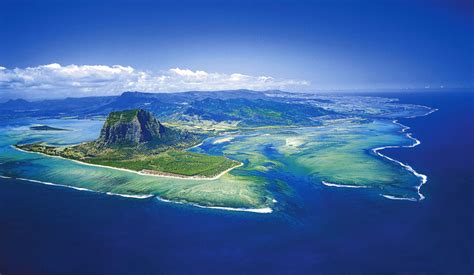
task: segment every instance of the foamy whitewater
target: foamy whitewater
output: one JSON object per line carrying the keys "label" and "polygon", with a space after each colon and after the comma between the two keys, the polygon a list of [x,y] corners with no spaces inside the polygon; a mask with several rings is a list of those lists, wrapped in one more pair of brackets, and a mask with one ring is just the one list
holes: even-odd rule
{"label": "foamy whitewater", "polygon": [[418,201],[417,199],[413,198],[406,198],[393,196],[389,195],[385,195],[381,194],[381,196],[382,196],[389,199],[394,200],[401,200],[414,201]]}
{"label": "foamy whitewater", "polygon": [[[0,178],[8,179],[12,179],[42,184],[51,186],[55,186],[74,189],[74,190],[91,192],[113,196],[118,196],[126,198],[139,199],[145,199],[155,197],[155,195],[137,195],[121,194],[109,192],[104,192],[92,190],[84,188],[54,183],[36,180],[23,178],[19,178],[4,176],[0,175]],[[160,197],[156,196],[157,199],[164,202],[190,205],[195,207],[213,209],[232,211],[237,211],[259,213],[272,213],[273,211],[270,207],[263,208],[234,208],[230,207],[208,206],[203,206],[195,203],[181,202],[164,199]]]}
{"label": "foamy whitewater", "polygon": [[234,208],[230,207],[210,206],[204,206],[194,203],[186,202],[174,201],[165,199],[158,196],[156,196],[157,199],[164,202],[171,203],[179,204],[190,205],[201,208],[216,209],[220,210],[233,211],[249,212],[258,213],[264,213],[262,214],[272,213],[273,211],[272,209],[268,207],[262,208]]}
{"label": "foamy whitewater", "polygon": [[[31,152],[23,150],[14,146],[11,147],[15,149],[26,153],[30,153],[43,155],[49,157],[53,157],[71,161],[84,165],[113,169],[128,172],[134,173],[146,176],[151,176],[171,178],[175,178],[187,180],[215,180],[219,178],[223,175],[236,168],[243,166],[243,162],[238,165],[230,168],[211,178],[206,178],[188,177],[184,178],[165,175],[157,175],[135,171],[121,168],[100,165],[94,164],[86,163],[76,160],[64,158],[60,156],[53,156],[49,155],[39,152]],[[121,194],[109,192],[104,192],[96,191],[84,188],[77,187],[34,180],[22,178],[15,178],[0,176],[0,177],[27,181],[49,185],[71,188],[77,190],[94,192],[114,196],[119,196],[127,198],[144,199],[154,197],[154,195],[135,195]],[[272,213],[273,211],[270,207],[262,208],[234,208],[230,207],[210,206],[203,206],[198,204],[185,202],[185,204],[191,205],[196,207],[214,209],[224,210],[231,211],[237,211],[259,213]],[[161,198],[157,196],[158,199],[165,202],[177,203],[184,204],[184,203],[168,200]],[[203,145],[201,143],[195,146]]]}
{"label": "foamy whitewater", "polygon": [[[406,136],[410,139],[414,141],[414,143],[410,145],[398,146],[385,146],[372,149],[375,154],[398,164],[415,175],[416,177],[420,178],[420,184],[416,187],[419,198],[418,199],[414,198],[407,198],[381,194],[383,197],[394,200],[419,201],[425,199],[424,195],[420,191],[422,186],[428,181],[428,177],[426,175],[419,173],[410,166],[399,161],[389,157],[379,152],[380,151],[387,148],[412,148],[418,146],[422,142],[412,136],[412,133],[406,133]],[[404,133],[411,128],[400,123],[396,120],[391,121],[402,128],[401,132]],[[426,116],[438,110],[439,109],[433,109],[421,116]],[[409,118],[414,118],[413,116]]]}
{"label": "foamy whitewater", "polygon": [[[400,123],[396,120],[391,121],[402,128],[401,132],[405,134],[409,139],[413,140],[413,144],[409,145],[391,146],[386,146],[374,148],[372,150],[375,154],[388,160],[394,162],[398,164],[413,174],[420,179],[420,184],[416,187],[419,198],[414,198],[396,197],[398,196],[379,194],[388,199],[397,200],[416,201],[420,201],[425,198],[423,194],[421,194],[421,187],[428,181],[428,177],[426,175],[419,173],[415,170],[409,165],[402,162],[389,157],[379,152],[380,151],[389,148],[412,148],[418,146],[422,142],[412,136],[412,133],[407,133],[405,132],[411,128]],[[331,187],[346,188],[369,188],[369,186],[355,185],[338,184],[325,181],[321,181],[323,185]],[[438,110],[439,109],[430,109],[430,111],[425,114],[420,116],[426,116]],[[413,116],[408,118],[421,117],[419,116]],[[429,107],[423,106],[427,108]]]}
{"label": "foamy whitewater", "polygon": [[331,183],[326,181],[322,181],[322,184],[326,186],[332,187],[345,188],[369,188],[369,186],[357,185],[353,185],[339,184]]}
{"label": "foamy whitewater", "polygon": [[128,198],[143,199],[153,197],[153,195],[132,195],[122,194],[107,192],[96,191],[94,190],[84,188],[72,186],[48,182],[36,180],[24,178],[19,177],[19,178],[4,176],[0,175],[0,178],[8,179],[12,179],[31,182],[36,183],[53,186],[57,186],[60,187],[69,188],[80,191],[85,191],[114,196],[119,196]]}

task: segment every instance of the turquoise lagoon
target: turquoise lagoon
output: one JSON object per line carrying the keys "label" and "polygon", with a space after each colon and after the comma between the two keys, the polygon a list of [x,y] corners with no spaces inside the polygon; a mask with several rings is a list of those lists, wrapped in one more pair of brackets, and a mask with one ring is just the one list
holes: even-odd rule
{"label": "turquoise lagoon", "polygon": [[[297,182],[328,188],[362,188],[364,193],[396,199],[419,200],[423,196],[418,192],[423,180],[401,164],[376,154],[372,149],[387,146],[410,146],[416,142],[403,132],[403,126],[389,119],[365,119],[354,117],[324,119],[322,125],[317,127],[269,129],[224,134],[207,139],[201,146],[190,149],[197,152],[225,156],[243,162],[244,166],[235,169],[216,180],[194,180],[149,176],[108,168],[87,165],[64,159],[16,150],[12,145],[42,141],[54,145],[68,145],[96,139],[104,122],[100,120],[76,119],[24,119],[4,121],[0,124],[0,176],[14,178],[36,183],[51,184],[118,195],[132,196],[138,198],[157,198],[168,201],[193,204],[199,206],[262,212],[285,208],[285,201],[295,195],[293,183]],[[30,130],[29,125],[42,124],[73,130],[71,131],[40,131]]]}

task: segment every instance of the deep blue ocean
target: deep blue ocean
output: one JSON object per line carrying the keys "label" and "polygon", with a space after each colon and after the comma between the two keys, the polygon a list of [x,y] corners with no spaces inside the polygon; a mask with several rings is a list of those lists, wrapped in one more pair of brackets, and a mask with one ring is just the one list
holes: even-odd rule
{"label": "deep blue ocean", "polygon": [[427,175],[429,179],[422,191],[427,198],[421,202],[397,201],[369,195],[363,190],[353,190],[342,188],[326,188],[299,182],[289,183],[296,191],[296,203],[271,214],[245,213],[206,209],[162,202],[155,199],[138,200],[0,178],[0,274],[262,274],[351,274],[410,273],[473,274],[474,268],[474,93],[448,91],[444,92],[386,93],[377,95],[400,98],[401,102],[426,105],[440,110],[428,116],[401,120],[422,143],[414,148],[392,149],[383,153],[409,164],[419,172]]}

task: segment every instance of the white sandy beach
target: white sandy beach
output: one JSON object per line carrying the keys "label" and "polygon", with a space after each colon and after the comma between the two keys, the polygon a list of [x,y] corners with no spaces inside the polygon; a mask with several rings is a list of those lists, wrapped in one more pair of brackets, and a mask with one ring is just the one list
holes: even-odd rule
{"label": "white sandy beach", "polygon": [[213,177],[194,176],[190,176],[169,174],[163,174],[163,172],[157,171],[148,170],[136,171],[123,168],[114,167],[95,164],[88,163],[77,160],[65,158],[60,156],[55,156],[46,154],[39,152],[32,152],[20,149],[12,145],[12,147],[19,151],[27,153],[31,153],[43,155],[49,157],[53,157],[75,162],[79,164],[91,166],[111,169],[123,171],[137,174],[147,176],[152,176],[165,178],[169,178],[187,180],[216,180],[223,176],[223,175],[236,168],[243,166],[243,163],[241,163],[228,169]]}

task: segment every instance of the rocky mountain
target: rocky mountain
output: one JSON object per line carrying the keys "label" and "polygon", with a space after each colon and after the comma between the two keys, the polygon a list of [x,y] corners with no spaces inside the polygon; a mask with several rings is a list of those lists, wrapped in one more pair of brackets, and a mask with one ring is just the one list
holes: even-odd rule
{"label": "rocky mountain", "polygon": [[141,109],[132,109],[123,111],[111,112],[108,116],[101,131],[100,136],[96,143],[100,147],[129,146],[138,146],[143,145],[147,147],[154,147],[162,145],[173,146],[179,147],[199,142],[203,136],[191,133],[187,131],[166,127],[162,124],[148,111]]}

